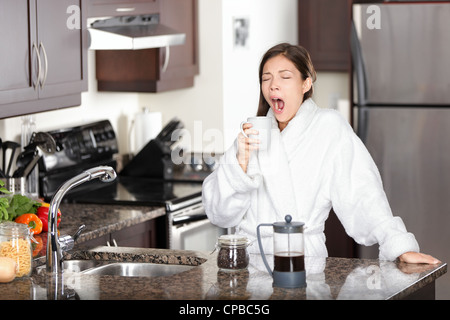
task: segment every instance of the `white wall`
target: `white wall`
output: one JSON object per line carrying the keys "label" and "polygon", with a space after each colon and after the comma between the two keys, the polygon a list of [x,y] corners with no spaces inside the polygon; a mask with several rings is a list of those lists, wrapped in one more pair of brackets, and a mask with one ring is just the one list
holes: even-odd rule
{"label": "white wall", "polygon": [[199,0],[199,19],[198,23],[199,31],[199,75],[195,77],[194,87],[170,92],[139,95],[139,105],[148,107],[152,111],[160,111],[163,115],[163,124],[175,117],[181,118],[191,137],[189,142],[184,141],[183,145],[194,151],[201,151],[203,147],[203,135],[205,131],[214,130],[223,131],[223,119],[222,115],[223,105],[223,73],[222,66],[223,62],[222,45],[222,4],[223,0]]}
{"label": "white wall", "polygon": [[[237,135],[240,122],[256,113],[259,95],[258,70],[260,60],[264,52],[274,44],[285,41],[295,43],[297,39],[297,0],[277,0],[275,14],[273,6],[273,0],[199,0],[200,66],[200,74],[196,79],[194,88],[169,93],[157,94],[145,94],[140,96],[140,104],[149,106],[151,111],[162,111],[167,121],[174,116],[181,117],[191,135],[191,151],[211,151],[222,152],[229,147]],[[250,21],[248,46],[244,48],[234,48],[233,21],[235,17],[246,17]]]}
{"label": "white wall", "polygon": [[[161,111],[163,115],[163,125],[176,116],[182,120],[190,135],[191,140],[182,142],[194,151],[212,151],[221,152],[228,148],[238,133],[239,122],[256,113],[259,94],[258,79],[258,69],[260,60],[264,52],[274,44],[285,41],[297,44],[297,0],[277,0],[274,8],[274,0],[199,0],[199,39],[200,73],[195,79],[195,86],[191,88],[156,94],[130,93],[100,93],[96,91],[95,70],[95,55],[90,51],[88,56],[89,72],[89,91],[82,94],[82,106],[36,114],[37,129],[42,131],[105,119],[110,120],[118,136],[120,153],[127,153],[134,150],[129,137],[131,122],[142,107],[146,106],[152,111]],[[347,98],[348,75],[336,73],[326,73],[318,77],[315,100],[321,106],[328,107],[330,94],[339,93],[340,98]],[[248,17],[250,21],[248,47],[237,49],[233,47],[233,17]],[[20,133],[21,121],[20,117],[0,120],[0,137],[4,140],[14,140],[20,142]]]}
{"label": "white wall", "polygon": [[[240,123],[248,117],[256,115],[259,99],[259,87],[258,70],[261,58],[266,51],[274,45],[283,42],[297,43],[297,0],[277,0],[275,8],[273,0],[225,0],[223,4],[223,19],[222,24],[223,28],[224,82],[224,120],[225,140],[225,148],[232,144],[239,130]],[[249,17],[249,28],[248,47],[238,48],[234,47],[233,30],[233,21],[234,17]]]}

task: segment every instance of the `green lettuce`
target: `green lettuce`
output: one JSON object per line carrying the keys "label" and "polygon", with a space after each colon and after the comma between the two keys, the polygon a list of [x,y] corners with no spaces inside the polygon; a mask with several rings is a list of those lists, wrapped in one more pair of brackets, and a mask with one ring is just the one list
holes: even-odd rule
{"label": "green lettuce", "polygon": [[0,196],[0,222],[6,220],[12,221],[17,217],[23,214],[28,213],[36,213],[38,208],[41,204],[38,202],[31,199],[26,196],[19,194],[9,195],[10,193],[4,186],[4,182],[0,179],[0,192],[7,196]]}

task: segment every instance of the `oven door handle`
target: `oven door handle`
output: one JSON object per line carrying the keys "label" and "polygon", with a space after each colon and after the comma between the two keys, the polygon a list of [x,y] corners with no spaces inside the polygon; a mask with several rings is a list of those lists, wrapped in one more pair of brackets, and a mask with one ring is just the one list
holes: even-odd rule
{"label": "oven door handle", "polygon": [[173,225],[177,225],[192,222],[196,221],[203,220],[207,219],[206,213],[202,212],[202,213],[187,215],[182,215],[173,217],[172,224]]}

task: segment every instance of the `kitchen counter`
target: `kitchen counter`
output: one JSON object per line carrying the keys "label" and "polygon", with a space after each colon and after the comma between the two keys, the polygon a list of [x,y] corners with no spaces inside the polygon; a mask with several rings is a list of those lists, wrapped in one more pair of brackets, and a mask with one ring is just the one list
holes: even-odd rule
{"label": "kitchen counter", "polygon": [[77,242],[80,243],[97,238],[109,233],[143,222],[165,215],[165,208],[163,207],[112,205],[80,204],[62,204],[60,207],[62,213],[63,213],[60,231],[61,234],[74,234],[80,225],[85,224],[86,228],[81,234]]}
{"label": "kitchen counter", "polygon": [[[133,206],[107,205],[85,204],[61,204],[60,209],[62,213],[59,230],[61,235],[73,235],[83,223],[86,227],[80,235],[75,246],[82,246],[84,242],[95,239],[116,231],[165,215],[165,208],[161,207]],[[43,233],[37,237],[41,238],[43,242],[42,248],[34,258],[37,263],[45,262],[47,234]]]}
{"label": "kitchen counter", "polygon": [[190,265],[195,267],[184,272],[168,276],[152,277],[130,277],[106,275],[92,275],[67,271],[60,277],[54,277],[47,275],[44,268],[37,268],[31,277],[17,279],[10,283],[0,284],[0,298],[5,299],[83,299],[106,300],[114,299],[127,300],[135,299],[168,300],[252,300],[339,299],[407,299],[416,297],[425,298],[434,298],[434,282],[447,271],[447,264],[431,265],[419,265],[375,260],[332,258],[305,258],[305,265],[307,273],[307,287],[296,289],[272,288],[272,281],[263,264],[260,255],[250,255],[250,266],[244,270],[228,272],[218,269],[216,261],[217,253],[207,253],[203,252],[117,247],[97,247],[86,251],[75,251],[68,255],[65,259],[90,259]]}
{"label": "kitchen counter", "polygon": [[[250,266],[244,270],[229,272],[219,270],[217,266],[217,253],[178,250],[120,247],[97,247],[89,249],[83,248],[84,242],[123,228],[161,216],[165,213],[164,208],[69,204],[64,204],[61,208],[63,215],[60,230],[62,234],[73,234],[81,224],[86,224],[86,229],[80,237],[74,250],[64,255],[66,260],[88,259],[93,260],[144,262],[149,263],[190,265],[194,267],[184,272],[168,276],[150,277],[129,277],[106,275],[92,275],[68,271],[57,277],[45,273],[45,246],[34,259],[35,267],[31,277],[17,278],[13,282],[0,284],[0,299],[40,300],[55,299],[130,300],[134,299],[167,300],[252,300],[341,299],[391,299],[434,298],[435,281],[447,272],[447,264],[431,265],[422,265],[374,260],[334,258],[304,258],[307,276],[307,287],[299,289],[272,288],[272,280],[264,266],[260,255],[250,255]],[[269,264],[274,260],[269,256]]]}

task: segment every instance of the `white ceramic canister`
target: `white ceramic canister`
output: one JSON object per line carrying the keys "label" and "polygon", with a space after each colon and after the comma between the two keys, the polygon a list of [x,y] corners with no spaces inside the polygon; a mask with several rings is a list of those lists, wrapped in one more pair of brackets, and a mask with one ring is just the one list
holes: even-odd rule
{"label": "white ceramic canister", "polygon": [[143,108],[142,112],[136,114],[135,121],[135,153],[137,154],[149,141],[153,139],[158,135],[162,128],[162,116],[161,112],[149,112],[148,108]]}

